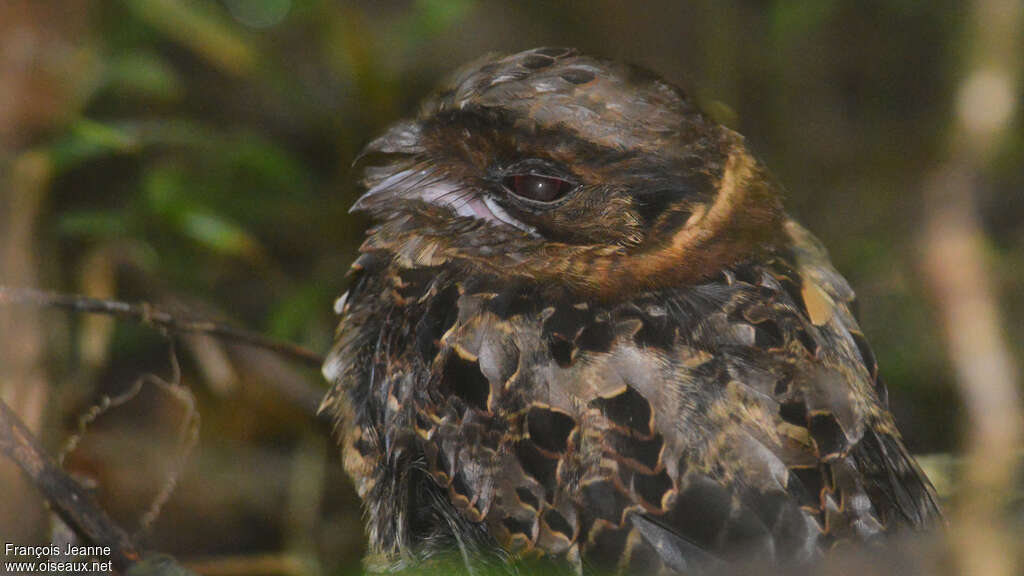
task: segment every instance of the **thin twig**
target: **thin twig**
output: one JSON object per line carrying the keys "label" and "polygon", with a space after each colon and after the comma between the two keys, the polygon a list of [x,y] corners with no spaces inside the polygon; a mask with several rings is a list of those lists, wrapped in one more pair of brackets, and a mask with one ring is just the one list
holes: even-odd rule
{"label": "thin twig", "polygon": [[318,367],[324,362],[321,355],[298,345],[269,338],[258,333],[207,320],[189,320],[178,318],[145,302],[136,304],[118,301],[91,298],[78,295],[53,293],[27,288],[12,288],[0,286],[0,305],[13,304],[26,304],[63,309],[76,312],[102,314],[133,320],[161,328],[173,333],[185,333],[209,335],[281,354],[312,367]]}
{"label": "thin twig", "polygon": [[109,547],[111,551],[109,557],[118,572],[123,573],[140,560],[140,554],[127,532],[122,529],[99,507],[94,498],[75,481],[58,467],[44,451],[29,430],[6,404],[0,399],[0,452],[18,465],[51,504],[57,514],[85,540],[96,546]]}
{"label": "thin twig", "polygon": [[159,515],[163,507],[170,498],[185,468],[187,459],[199,441],[200,418],[195,398],[190,389],[182,384],[177,358],[172,349],[171,356],[174,377],[168,381],[151,374],[141,377],[140,381],[154,385],[177,401],[185,409],[179,432],[179,449],[174,458],[174,466],[171,473],[147,510],[140,520],[140,528],[144,531],[149,530]]}

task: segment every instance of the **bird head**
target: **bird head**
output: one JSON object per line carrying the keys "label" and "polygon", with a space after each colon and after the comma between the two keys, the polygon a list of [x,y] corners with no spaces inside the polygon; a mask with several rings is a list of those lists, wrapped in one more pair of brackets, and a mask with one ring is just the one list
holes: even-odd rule
{"label": "bird head", "polygon": [[783,221],[778,190],[760,162],[749,153],[740,135],[710,120],[677,88],[638,68],[581,55],[570,49],[542,48],[503,57],[489,58],[462,68],[439,94],[425,103],[416,119],[399,122],[366,147],[365,193],[352,208],[368,212],[378,221],[362,250],[390,252],[403,266],[453,265],[502,277],[562,285],[588,296],[611,299],[618,293],[698,282],[772,244]]}

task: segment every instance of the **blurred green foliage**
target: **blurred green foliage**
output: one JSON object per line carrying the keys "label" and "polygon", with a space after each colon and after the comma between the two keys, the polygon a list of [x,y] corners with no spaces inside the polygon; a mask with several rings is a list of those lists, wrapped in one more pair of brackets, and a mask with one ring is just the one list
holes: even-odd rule
{"label": "blurred green foliage", "polygon": [[[48,155],[54,177],[38,238],[45,286],[78,293],[109,284],[118,298],[180,303],[189,312],[221,318],[323,351],[333,337],[332,300],[345,289],[345,273],[367,223],[347,210],[358,193],[351,164],[362,145],[389,123],[411,112],[445,73],[489,51],[512,51],[545,44],[574,45],[592,53],[639,62],[687,88],[709,111],[746,135],[788,189],[788,208],[829,246],[836,264],[859,291],[864,328],[873,343],[903,428],[914,450],[943,451],[953,449],[959,423],[950,370],[915,264],[921,176],[944,156],[955,80],[962,65],[961,6],[955,2],[821,0],[612,2],[444,0],[85,0],[87,23],[74,41],[92,56],[73,80],[85,97],[69,102],[68,114],[32,141]],[[275,454],[268,460],[244,457],[239,462],[269,462],[309,440],[308,424],[259,389],[221,394],[202,391],[203,361],[186,357],[186,369],[200,390],[205,436],[251,441]],[[1023,137],[1020,132],[1002,147],[981,201],[1000,287],[1008,297],[1024,291]],[[241,506],[229,520],[211,520],[207,528],[183,507],[169,510],[172,526],[196,525],[196,536],[174,536],[158,527],[153,544],[173,553],[216,554],[280,549],[290,540],[287,522]],[[288,548],[318,559],[309,573],[346,571],[361,554],[361,528],[351,495],[331,449],[322,447],[328,461],[315,544]],[[138,339],[138,327],[116,329],[109,356],[92,381],[100,392],[165,363],[162,339]],[[1024,303],[1009,297],[1007,323],[1018,352],[1024,352]],[[192,482],[240,482],[246,474],[220,470]],[[74,351],[65,370],[76,371]]]}

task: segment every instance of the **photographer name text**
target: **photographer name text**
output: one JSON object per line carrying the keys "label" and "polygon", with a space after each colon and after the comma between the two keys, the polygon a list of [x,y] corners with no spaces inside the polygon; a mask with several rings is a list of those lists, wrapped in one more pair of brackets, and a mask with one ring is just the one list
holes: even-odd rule
{"label": "photographer name text", "polygon": [[69,544],[62,550],[57,545],[37,546],[20,546],[6,542],[4,552],[6,556],[13,556],[43,558],[60,555],[71,556],[108,557],[111,553],[111,548],[108,546],[76,546]]}

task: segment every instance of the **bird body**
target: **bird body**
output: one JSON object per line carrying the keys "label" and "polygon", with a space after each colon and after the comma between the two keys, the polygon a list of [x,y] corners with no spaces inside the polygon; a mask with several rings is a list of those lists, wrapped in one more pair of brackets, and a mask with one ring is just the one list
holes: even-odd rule
{"label": "bird body", "polygon": [[453,553],[468,566],[540,560],[578,572],[705,573],[743,557],[786,567],[812,564],[840,542],[873,543],[894,532],[927,528],[940,519],[934,491],[900,440],[872,352],[854,317],[854,294],[813,236],[782,211],[778,186],[736,133],[707,120],[678,90],[645,72],[560,49],[539,49],[470,65],[412,121],[399,123],[367,147],[366,193],[355,205],[376,220],[353,268],[352,289],[337,303],[342,323],[323,372],[334,385],[323,406],[336,417],[345,466],[364,502],[373,566],[392,570]]}

